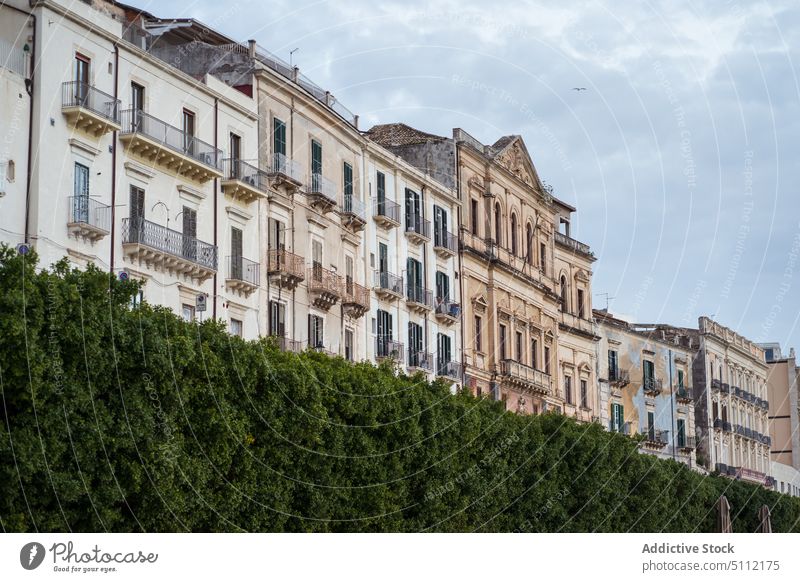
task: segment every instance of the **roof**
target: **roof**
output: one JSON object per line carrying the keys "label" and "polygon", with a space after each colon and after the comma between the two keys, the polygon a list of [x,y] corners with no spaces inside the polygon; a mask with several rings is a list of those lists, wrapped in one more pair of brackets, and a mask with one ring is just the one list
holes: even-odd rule
{"label": "roof", "polygon": [[365,132],[369,139],[385,147],[395,147],[420,144],[426,143],[430,141],[442,141],[447,139],[447,138],[418,130],[403,123],[388,123],[374,126]]}

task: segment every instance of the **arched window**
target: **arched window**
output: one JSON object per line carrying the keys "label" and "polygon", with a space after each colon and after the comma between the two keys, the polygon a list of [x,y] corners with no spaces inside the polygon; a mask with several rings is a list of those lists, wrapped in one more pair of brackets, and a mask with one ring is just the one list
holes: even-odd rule
{"label": "arched window", "polygon": [[498,201],[495,206],[495,241],[498,246],[502,246],[501,232],[502,234],[502,222],[501,207]]}
{"label": "arched window", "polygon": [[526,227],[526,254],[527,262],[532,266],[534,262],[533,234],[533,229],[531,223],[528,223]]}
{"label": "arched window", "polygon": [[562,311],[568,311],[567,296],[567,283],[566,279],[563,274],[560,279],[560,295],[562,306]]}
{"label": "arched window", "polygon": [[511,240],[511,249],[512,255],[517,256],[519,251],[518,247],[517,224],[517,219],[516,214],[512,213],[511,218],[511,234],[510,232]]}

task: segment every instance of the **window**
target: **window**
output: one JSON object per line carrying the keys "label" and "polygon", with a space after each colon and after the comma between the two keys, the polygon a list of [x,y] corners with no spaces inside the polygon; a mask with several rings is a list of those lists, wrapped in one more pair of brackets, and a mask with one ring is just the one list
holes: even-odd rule
{"label": "window", "polygon": [[654,367],[654,363],[649,360],[643,360],[643,382],[645,390],[651,390],[655,389]]}
{"label": "window", "polygon": [[345,273],[346,293],[351,297],[354,293],[354,262],[352,256],[345,256]]}
{"label": "window", "polygon": [[511,218],[511,230],[510,234],[511,240],[511,249],[512,255],[517,256],[519,251],[518,247],[517,232],[517,219],[516,214],[512,213]]}
{"label": "window", "polygon": [[439,362],[440,373],[444,372],[443,368],[450,362],[452,361],[452,357],[451,338],[447,335],[440,332],[437,336],[437,354]]}
{"label": "window", "polygon": [[572,389],[571,376],[564,376],[564,394],[565,400],[567,404],[574,404],[573,400]]}
{"label": "window", "polygon": [[423,224],[422,203],[420,194],[406,187],[405,194],[406,229],[406,230],[429,235],[429,233],[422,233]]}
{"label": "window", "polygon": [[448,218],[447,211],[441,207],[434,205],[434,245],[436,246],[447,247],[448,223]]}
{"label": "window", "polygon": [[315,279],[321,279],[322,275],[322,271],[323,251],[322,242],[318,240],[312,240],[312,260],[313,272]]}
{"label": "window", "polygon": [[445,273],[437,270],[436,275],[436,292],[437,302],[445,302],[449,301],[449,276]]}
{"label": "window", "polygon": [[[231,132],[229,136],[230,158],[235,161],[239,161],[241,158],[241,137],[236,134]],[[240,173],[238,172],[234,175],[238,176]]]}
{"label": "window", "polygon": [[184,108],[182,118],[183,140],[183,149],[191,155],[194,153],[195,118],[194,113]]}
{"label": "window", "polygon": [[76,52],[75,59],[74,82],[74,95],[78,105],[86,105],[89,98],[90,68],[90,59]]}
{"label": "window", "polygon": [[343,164],[343,183],[344,205],[344,212],[352,212],[353,180],[353,166],[345,161]]}
{"label": "window", "polygon": [[533,245],[533,238],[534,238],[532,225],[529,222],[526,226],[526,262],[532,266],[534,262],[535,253]]}
{"label": "window", "polygon": [[286,333],[286,308],[285,304],[275,301],[269,301],[269,334],[273,336],[285,337]]}
{"label": "window", "polygon": [[544,350],[544,371],[546,374],[550,374],[550,347],[545,345]]}
{"label": "window", "polygon": [[516,331],[516,360],[520,363],[524,363],[523,335],[521,331]]}
{"label": "window", "polygon": [[182,304],[182,317],[184,321],[190,322],[194,321],[195,317],[195,307],[190,304]]}
{"label": "window", "polygon": [[505,325],[500,324],[499,329],[499,350],[501,360],[506,360],[506,333],[507,329]]}
{"label": "window", "polygon": [[183,235],[182,239],[183,243],[183,256],[190,259],[195,259],[197,254],[197,246],[196,242],[197,232],[197,212],[189,207],[184,206],[182,212],[183,229],[182,231]]}
{"label": "window", "polygon": [[428,363],[425,359],[423,336],[423,330],[421,325],[409,321],[408,328],[409,352],[409,367],[427,367]]}
{"label": "window", "polygon": [[481,317],[476,315],[474,318],[474,336],[475,350],[482,353],[482,321]]}
{"label": "window", "polygon": [[243,333],[243,328],[242,321],[237,319],[231,318],[230,321],[230,334],[238,337],[242,337]]}
{"label": "window", "polygon": [[568,307],[568,295],[566,278],[563,274],[560,279],[560,293],[561,307],[563,312],[567,312],[569,308]]}
{"label": "window", "polygon": [[622,404],[612,403],[611,408],[611,428],[612,432],[624,432],[624,409]]}
{"label": "window", "polygon": [[72,221],[79,223],[89,223],[89,168],[79,163],[75,163],[74,172],[74,185],[72,209]]}
{"label": "window", "polygon": [[243,280],[243,259],[242,255],[243,239],[242,230],[235,227],[231,227],[230,272],[231,279],[240,281]]}
{"label": "window", "polygon": [[677,386],[679,390],[683,390],[684,388],[684,371],[682,370],[678,370],[677,373]]}
{"label": "window", "polygon": [[545,243],[540,243],[540,250],[539,265],[540,269],[543,274],[547,274],[547,270],[546,263],[547,265],[546,257],[547,251]]}
{"label": "window", "polygon": [[135,112],[143,112],[145,108],[144,105],[145,90],[144,87],[132,81],[131,86],[131,109]]}
{"label": "window", "polygon": [[538,354],[538,339],[531,339],[531,366],[535,369],[539,369]]}
{"label": "window", "polygon": [[577,308],[578,312],[577,314],[579,318],[584,318],[585,314],[584,299],[584,291],[581,289],[577,289],[577,301],[578,303]]}
{"label": "window", "polygon": [[479,216],[478,209],[479,205],[477,200],[471,198],[471,211],[470,215],[471,225],[471,231],[473,235],[478,236],[479,234]]}
{"label": "window", "polygon": [[282,160],[286,153],[286,126],[284,122],[277,118],[273,118],[273,139],[274,169],[279,170],[283,165]]}
{"label": "window", "polygon": [[268,227],[268,248],[272,250],[285,250],[285,224],[281,221],[270,217]]}
{"label": "window", "polygon": [[584,408],[589,408],[588,399],[588,389],[587,380],[581,378],[580,383],[580,406]]}
{"label": "window", "polygon": [[415,259],[408,257],[407,262],[408,298],[415,302],[422,303],[426,303],[425,290],[423,282],[424,280],[422,263]]}
{"label": "window", "polygon": [[609,381],[615,381],[619,380],[618,355],[617,350],[608,350],[608,361],[609,377]]}
{"label": "window", "polygon": [[324,323],[323,318],[317,315],[309,314],[308,317],[308,344],[310,348],[317,349],[324,348],[324,328],[323,330]]}
{"label": "window", "polygon": [[321,182],[320,178],[322,175],[322,147],[320,143],[315,140],[312,140],[311,145],[311,161],[312,183],[312,190],[317,192],[321,190]]}
{"label": "window", "polygon": [[145,191],[139,187],[131,186],[129,196],[130,210],[129,241],[134,243],[139,241],[143,231],[145,214]]}
{"label": "window", "polygon": [[144,297],[143,290],[140,290],[131,297],[130,306],[133,309],[139,307],[144,302]]}
{"label": "window", "polygon": [[495,203],[495,241],[498,246],[502,246],[502,241],[501,237],[502,233],[502,218],[501,207],[499,203]]}
{"label": "window", "polygon": [[686,446],[686,424],[684,419],[677,419],[677,434],[678,446],[682,448]]}
{"label": "window", "polygon": [[377,310],[376,357],[391,357],[393,349],[393,321],[392,314],[384,310]]}
{"label": "window", "polygon": [[349,328],[345,330],[345,335],[344,339],[345,345],[345,359],[348,361],[354,361],[354,334],[353,330]]}
{"label": "window", "polygon": [[376,177],[376,188],[377,204],[378,214],[381,216],[386,216],[386,199],[385,176],[383,172],[377,172]]}
{"label": "window", "polygon": [[654,411],[647,411],[647,428],[648,440],[655,441],[655,432],[654,415]]}
{"label": "window", "polygon": [[389,286],[387,274],[389,272],[388,255],[388,244],[381,242],[378,245],[378,269],[381,276],[381,287],[388,288]]}

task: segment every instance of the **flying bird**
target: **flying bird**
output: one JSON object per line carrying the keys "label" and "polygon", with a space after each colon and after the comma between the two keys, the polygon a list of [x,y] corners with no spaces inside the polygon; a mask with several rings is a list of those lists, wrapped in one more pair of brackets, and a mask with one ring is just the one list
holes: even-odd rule
{"label": "flying bird", "polygon": [[584,87],[573,87],[572,90],[577,91],[584,91],[587,89]]}

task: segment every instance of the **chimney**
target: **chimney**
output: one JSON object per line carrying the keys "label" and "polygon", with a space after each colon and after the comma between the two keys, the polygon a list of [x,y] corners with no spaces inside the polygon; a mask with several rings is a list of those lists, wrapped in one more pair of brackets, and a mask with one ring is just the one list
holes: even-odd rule
{"label": "chimney", "polygon": [[248,55],[250,59],[255,59],[256,55],[256,45],[257,47],[256,41],[251,39],[252,40],[248,40]]}

